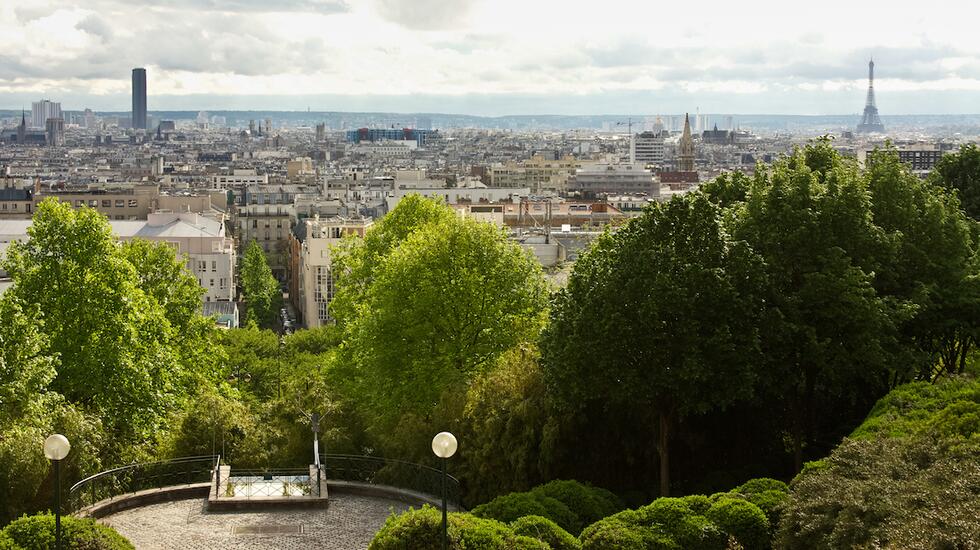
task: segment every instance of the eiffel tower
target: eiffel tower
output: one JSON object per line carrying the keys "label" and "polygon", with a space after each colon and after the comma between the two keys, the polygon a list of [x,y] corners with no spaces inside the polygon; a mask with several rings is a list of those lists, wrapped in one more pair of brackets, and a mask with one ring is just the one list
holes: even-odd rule
{"label": "eiffel tower", "polygon": [[858,125],[856,129],[856,133],[884,133],[885,129],[879,117],[878,110],[875,104],[875,98],[873,85],[874,75],[874,63],[872,59],[869,62],[869,84],[867,94],[866,104],[863,115],[862,120]]}

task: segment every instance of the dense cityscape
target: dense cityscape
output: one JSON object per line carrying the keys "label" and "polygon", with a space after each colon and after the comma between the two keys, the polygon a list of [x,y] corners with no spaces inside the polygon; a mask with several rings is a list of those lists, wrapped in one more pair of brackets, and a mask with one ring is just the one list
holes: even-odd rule
{"label": "dense cityscape", "polygon": [[[106,13],[46,3],[0,7],[0,31],[35,33],[47,56],[59,39],[67,52],[43,67],[31,43],[0,59],[0,196],[0,550],[226,548],[368,550],[564,550],[977,549],[980,533],[980,114],[955,112],[974,102],[975,63],[960,22],[950,24],[950,48],[923,38],[919,46],[834,50],[822,14],[800,23],[799,44],[772,35],[762,48],[737,32],[724,56],[690,25],[664,32],[673,46],[619,38],[596,22],[555,14],[555,19],[596,31],[557,58],[548,55],[554,29],[526,41],[522,29],[543,19],[535,5],[499,34],[476,33],[510,5],[378,2],[195,2],[145,6],[98,0]],[[131,33],[157,29],[139,8],[155,14],[185,14],[189,29],[155,51]],[[119,58],[79,53],[82,42],[51,30],[65,24]],[[351,22],[332,37],[300,38],[324,18]],[[851,97],[849,112],[816,99],[821,94]],[[377,28],[371,47],[350,37]],[[703,69],[726,55],[739,66]],[[330,40],[350,41],[350,51],[330,50]],[[822,47],[827,60],[802,59]],[[781,49],[796,62],[773,63]]]}

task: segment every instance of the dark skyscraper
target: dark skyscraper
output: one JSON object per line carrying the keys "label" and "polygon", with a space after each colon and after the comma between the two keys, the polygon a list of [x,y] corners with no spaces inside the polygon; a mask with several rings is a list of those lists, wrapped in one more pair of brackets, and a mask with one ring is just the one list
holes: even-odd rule
{"label": "dark skyscraper", "polygon": [[146,70],[143,68],[134,68],[132,72],[132,127],[135,129],[147,129],[146,74]]}

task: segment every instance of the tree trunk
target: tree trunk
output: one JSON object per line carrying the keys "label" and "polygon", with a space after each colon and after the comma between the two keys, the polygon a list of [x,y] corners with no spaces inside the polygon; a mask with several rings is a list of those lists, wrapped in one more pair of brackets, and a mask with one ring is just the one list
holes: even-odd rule
{"label": "tree trunk", "polygon": [[659,416],[659,436],[657,448],[660,460],[660,496],[665,497],[669,496],[670,488],[670,474],[669,451],[670,433],[672,421],[671,413],[662,410]]}

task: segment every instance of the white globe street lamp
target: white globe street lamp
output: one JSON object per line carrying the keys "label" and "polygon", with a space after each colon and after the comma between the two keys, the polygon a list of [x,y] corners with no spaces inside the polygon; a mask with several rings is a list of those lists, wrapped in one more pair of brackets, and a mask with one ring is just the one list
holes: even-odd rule
{"label": "white globe street lamp", "polygon": [[442,459],[442,475],[443,479],[442,496],[442,524],[444,536],[443,537],[443,549],[448,550],[447,502],[447,478],[446,469],[447,459],[453,456],[457,450],[458,444],[454,435],[449,432],[440,432],[432,439],[432,449],[435,455]]}
{"label": "white globe street lamp", "polygon": [[62,546],[61,541],[61,524],[60,520],[61,508],[60,498],[61,496],[61,462],[70,452],[71,446],[67,438],[60,434],[54,434],[45,439],[43,446],[44,456],[53,462],[55,471],[55,501],[56,535],[56,549],[61,550]]}

